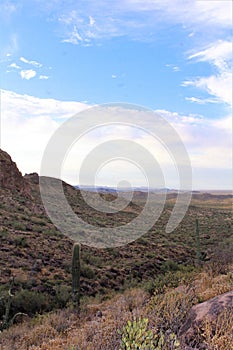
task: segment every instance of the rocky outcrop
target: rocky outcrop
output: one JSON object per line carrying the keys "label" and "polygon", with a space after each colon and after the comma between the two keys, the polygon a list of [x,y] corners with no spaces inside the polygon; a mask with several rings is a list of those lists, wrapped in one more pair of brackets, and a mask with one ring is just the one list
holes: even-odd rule
{"label": "rocky outcrop", "polygon": [[29,183],[25,180],[21,173],[18,169],[16,163],[12,161],[12,160],[8,153],[0,149],[0,189],[6,189],[11,191],[12,192],[18,192],[27,196],[30,196],[30,187]]}
{"label": "rocky outcrop", "polygon": [[[208,318],[209,321],[215,321],[217,317],[224,309],[229,310],[233,312],[233,290],[231,291],[215,297],[202,303],[196,305],[192,307],[188,314],[185,322],[180,331],[179,335],[182,340],[184,345],[186,344],[196,346],[195,342],[197,334],[196,333],[198,328],[200,329],[204,320]],[[183,347],[186,349],[196,349],[194,348],[187,347]]]}
{"label": "rocky outcrop", "polygon": [[28,182],[38,185],[36,184],[39,184],[39,176],[35,171],[34,173],[26,174],[25,173],[24,177]]}

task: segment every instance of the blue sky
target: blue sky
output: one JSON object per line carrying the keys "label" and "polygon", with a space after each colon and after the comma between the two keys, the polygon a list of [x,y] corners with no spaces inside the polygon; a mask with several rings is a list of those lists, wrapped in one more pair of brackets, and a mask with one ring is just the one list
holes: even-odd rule
{"label": "blue sky", "polygon": [[[193,170],[193,189],[231,189],[231,158],[232,140],[231,135],[232,109],[232,5],[232,1],[190,0],[126,0],[110,1],[104,0],[94,1],[30,0],[8,1],[2,0],[0,6],[0,56],[1,112],[2,130],[1,147],[10,153],[22,172],[40,171],[40,164],[42,155],[49,138],[64,120],[92,105],[114,102],[125,102],[150,108],[164,117],[175,128],[186,147],[189,154]],[[65,179],[72,183],[76,182],[70,167],[66,172]],[[178,186],[172,177],[167,176],[167,187]],[[108,175],[101,183],[111,184],[108,168]],[[132,166],[128,168],[129,177],[134,178]],[[90,144],[97,142],[94,134],[92,139],[85,140]],[[134,185],[140,185],[140,180],[135,181]]]}

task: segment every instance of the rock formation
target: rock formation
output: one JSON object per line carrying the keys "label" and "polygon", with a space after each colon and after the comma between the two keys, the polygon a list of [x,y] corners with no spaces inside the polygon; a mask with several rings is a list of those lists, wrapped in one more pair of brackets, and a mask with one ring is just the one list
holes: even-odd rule
{"label": "rock formation", "polygon": [[10,190],[10,192],[18,193],[16,192],[18,192],[27,196],[30,197],[30,184],[24,178],[21,173],[18,169],[16,163],[12,161],[12,160],[8,153],[0,149],[0,189],[5,189]]}

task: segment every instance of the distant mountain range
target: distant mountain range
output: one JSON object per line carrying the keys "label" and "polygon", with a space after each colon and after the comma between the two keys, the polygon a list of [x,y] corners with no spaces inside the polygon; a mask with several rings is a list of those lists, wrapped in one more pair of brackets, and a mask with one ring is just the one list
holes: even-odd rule
{"label": "distant mountain range", "polygon": [[[107,186],[97,186],[81,185],[76,185],[75,188],[81,190],[94,192],[105,193],[127,192],[132,192],[130,191],[137,192],[148,192],[148,188],[146,187],[125,187],[119,188]],[[156,188],[150,188],[149,191],[153,193],[164,193],[173,192],[177,193],[179,191],[175,189],[163,188],[160,189]],[[194,191],[197,192],[199,191]]]}

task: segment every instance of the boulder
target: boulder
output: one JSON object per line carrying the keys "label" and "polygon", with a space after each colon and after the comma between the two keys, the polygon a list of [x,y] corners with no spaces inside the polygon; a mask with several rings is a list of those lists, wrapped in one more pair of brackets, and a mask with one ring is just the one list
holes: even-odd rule
{"label": "boulder", "polygon": [[[179,338],[181,339],[184,346],[188,346],[183,349],[195,349],[197,333],[197,329],[200,328],[204,320],[208,318],[211,321],[215,321],[218,315],[225,309],[233,311],[233,290],[220,295],[201,303],[196,305],[192,307],[187,316],[185,322],[181,328],[179,334]],[[187,347],[191,345],[195,347]]]}

